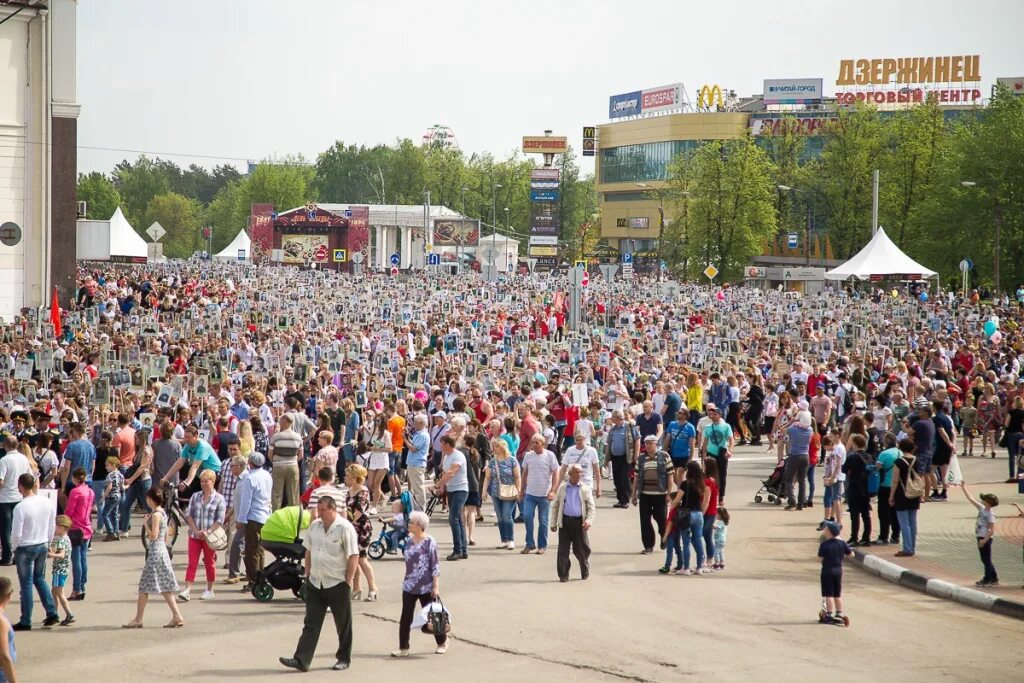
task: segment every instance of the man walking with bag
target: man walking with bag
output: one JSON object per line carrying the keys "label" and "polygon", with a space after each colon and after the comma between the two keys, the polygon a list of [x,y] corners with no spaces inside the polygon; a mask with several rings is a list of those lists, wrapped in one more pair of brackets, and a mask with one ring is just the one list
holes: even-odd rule
{"label": "man walking with bag", "polygon": [[331,610],[339,640],[334,670],[344,670],[350,667],[352,645],[351,586],[358,564],[359,556],[358,539],[353,525],[337,513],[335,500],[330,496],[321,496],[317,504],[318,518],[311,523],[304,545],[306,549],[304,564],[306,580],[303,589],[306,610],[303,629],[293,658],[278,658],[282,665],[305,672],[309,670],[320,635],[327,608]]}

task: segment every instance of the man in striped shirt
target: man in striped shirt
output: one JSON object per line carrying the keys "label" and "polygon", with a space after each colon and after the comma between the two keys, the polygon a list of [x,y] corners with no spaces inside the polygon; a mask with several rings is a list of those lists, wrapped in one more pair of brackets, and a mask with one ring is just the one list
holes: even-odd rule
{"label": "man in striped shirt", "polygon": [[224,497],[226,510],[225,519],[225,528],[228,533],[229,543],[226,563],[225,567],[229,573],[223,583],[230,584],[239,583],[241,570],[241,552],[244,539],[244,534],[236,532],[234,511],[235,495],[239,481],[247,475],[245,458],[241,455],[239,443],[231,443],[228,449],[229,453],[228,466],[222,470],[222,475],[220,483],[220,493]]}

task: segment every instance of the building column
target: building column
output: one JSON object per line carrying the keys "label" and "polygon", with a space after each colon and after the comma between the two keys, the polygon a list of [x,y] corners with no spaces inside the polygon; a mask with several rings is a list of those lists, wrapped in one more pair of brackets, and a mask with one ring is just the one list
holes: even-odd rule
{"label": "building column", "polygon": [[401,227],[401,268],[408,268],[413,265],[412,232],[411,228],[407,227]]}
{"label": "building column", "polygon": [[380,267],[380,262],[384,236],[384,230],[383,226],[373,226],[374,230],[374,240],[372,253],[372,257],[366,265],[370,266]]}
{"label": "building column", "polygon": [[76,283],[77,217],[77,123],[80,107],[77,101],[76,47],[77,31],[76,21],[77,5],[76,0],[53,0],[47,3],[49,8],[47,45],[50,51],[50,135],[49,222],[49,276],[46,289],[43,293],[44,305],[48,305],[53,287],[57,288],[58,296],[62,306],[68,306],[74,296]]}

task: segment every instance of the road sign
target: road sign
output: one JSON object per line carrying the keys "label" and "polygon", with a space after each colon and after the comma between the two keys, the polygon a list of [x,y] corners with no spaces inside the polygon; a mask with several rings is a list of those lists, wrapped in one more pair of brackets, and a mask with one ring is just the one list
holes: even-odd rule
{"label": "road sign", "polygon": [[146,231],[147,233],[154,242],[159,242],[166,233],[166,231],[158,222],[154,222]]}
{"label": "road sign", "polygon": [[580,284],[585,287],[589,285],[589,274],[587,271],[583,271],[581,279]]}
{"label": "road sign", "polygon": [[360,252],[355,252],[351,257],[352,262],[358,265],[364,261],[364,255]]}
{"label": "road sign", "polygon": [[440,264],[440,255],[436,253],[429,253],[427,260],[427,264],[431,266],[436,266]]}
{"label": "road sign", "polygon": [[574,267],[577,269],[583,270],[585,271],[587,267],[587,260],[576,260],[574,263]]}
{"label": "road sign", "polygon": [[618,271],[619,267],[617,264],[601,264],[599,267],[603,277],[607,281],[611,281],[615,275]]}
{"label": "road sign", "polygon": [[212,233],[212,228],[210,227],[204,227],[202,233],[204,239],[208,239],[211,237]]}
{"label": "road sign", "polygon": [[513,273],[514,271],[514,265],[515,265],[512,261],[508,261],[507,269],[509,273]]}
{"label": "road sign", "polygon": [[798,233],[788,233],[787,244],[788,248],[794,249],[798,246]]}
{"label": "road sign", "polygon": [[392,266],[398,266],[400,263],[400,254],[396,252],[391,254],[390,259],[389,259]]}
{"label": "road sign", "polygon": [[578,268],[571,268],[568,272],[568,278],[570,283],[575,287],[581,285],[584,275],[586,271]]}
{"label": "road sign", "polygon": [[622,264],[633,264],[633,253],[627,252],[622,254]]}
{"label": "road sign", "polygon": [[333,261],[337,263],[346,262],[347,260],[347,249],[333,249]]}
{"label": "road sign", "polygon": [[392,266],[391,271],[390,271],[392,276],[397,276],[398,274],[398,269],[396,266]]}
{"label": "road sign", "polygon": [[344,217],[347,218],[351,218],[352,216],[352,211],[350,210],[345,210],[343,213]]}
{"label": "road sign", "polygon": [[703,272],[705,276],[712,281],[719,272],[719,270],[713,265],[709,265]]}
{"label": "road sign", "polygon": [[485,260],[488,265],[493,265],[497,253],[494,249],[488,248],[483,251],[483,255]]}
{"label": "road sign", "polygon": [[538,260],[537,258],[527,258],[526,260],[529,271],[533,273],[536,267]]}
{"label": "road sign", "polygon": [[237,252],[237,260],[240,261],[244,261],[246,260],[247,252],[245,249],[238,249]]}
{"label": "road sign", "polygon": [[968,259],[962,259],[959,264],[959,268],[961,272],[966,273],[973,269],[973,264],[972,260]]}

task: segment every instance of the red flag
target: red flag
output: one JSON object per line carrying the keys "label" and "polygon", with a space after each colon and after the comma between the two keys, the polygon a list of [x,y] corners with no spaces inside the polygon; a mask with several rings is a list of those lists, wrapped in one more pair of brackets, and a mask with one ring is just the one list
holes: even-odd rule
{"label": "red flag", "polygon": [[54,286],[51,305],[50,319],[54,329],[54,334],[55,338],[60,338],[62,335],[61,316],[57,288]]}

